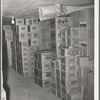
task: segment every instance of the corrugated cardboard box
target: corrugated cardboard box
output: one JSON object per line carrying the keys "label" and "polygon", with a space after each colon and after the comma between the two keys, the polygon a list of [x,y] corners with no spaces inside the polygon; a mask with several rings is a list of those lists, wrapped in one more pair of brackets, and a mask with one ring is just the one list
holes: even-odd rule
{"label": "corrugated cardboard box", "polygon": [[5,39],[8,41],[13,41],[13,31],[11,30],[5,30]]}
{"label": "corrugated cardboard box", "polygon": [[16,32],[19,33],[27,33],[28,31],[28,26],[26,25],[17,25],[16,28]]}
{"label": "corrugated cardboard box", "polygon": [[21,33],[23,32],[19,33],[19,39],[20,43],[22,41],[28,41],[27,33],[25,32]]}
{"label": "corrugated cardboard box", "polygon": [[23,66],[23,73],[25,71],[29,71],[29,66]]}
{"label": "corrugated cardboard box", "polygon": [[85,57],[78,57],[78,66],[82,67],[80,66],[84,67],[87,67],[89,62],[89,56]]}
{"label": "corrugated cardboard box", "polygon": [[75,57],[70,56],[72,57],[62,57],[61,60],[61,64],[70,65],[77,65],[77,57],[73,56]]}
{"label": "corrugated cardboard box", "polygon": [[22,56],[22,61],[29,61],[29,58],[26,56]]}
{"label": "corrugated cardboard box", "polygon": [[28,39],[32,39],[32,32],[27,32],[27,35]]}
{"label": "corrugated cardboard box", "polygon": [[67,29],[67,27],[72,26],[69,24],[71,24],[70,20],[71,22],[70,16],[68,17],[60,17],[56,18],[56,29]]}
{"label": "corrugated cardboard box", "polygon": [[51,79],[51,71],[47,72],[38,71],[39,77],[41,80]]}
{"label": "corrugated cardboard box", "polygon": [[15,21],[17,26],[18,25],[24,25],[25,23],[24,24],[24,19],[17,19]]}
{"label": "corrugated cardboard box", "polygon": [[51,83],[50,79],[44,80],[38,79],[38,85],[44,88],[50,87],[51,85]]}
{"label": "corrugated cardboard box", "polygon": [[62,98],[62,94],[61,91],[57,90],[57,97],[61,99]]}
{"label": "corrugated cardboard box", "polygon": [[22,56],[27,57],[28,57],[28,51],[22,51]]}
{"label": "corrugated cardboard box", "polygon": [[66,79],[61,78],[61,82],[62,86],[66,87],[70,87],[68,88],[73,87],[77,86],[77,79],[73,78],[75,79],[70,79],[64,80]]}
{"label": "corrugated cardboard box", "polygon": [[28,51],[28,46],[21,46],[21,50],[24,51]]}
{"label": "corrugated cardboard box", "polygon": [[30,30],[29,32],[38,32],[38,25],[34,25],[36,24],[32,25],[29,26]]}
{"label": "corrugated cardboard box", "polygon": [[64,80],[71,79],[77,79],[77,71],[70,71],[64,72],[66,71],[61,71],[61,78],[66,79]]}
{"label": "corrugated cardboard box", "polygon": [[55,76],[51,74],[51,81],[55,83],[56,85],[57,81],[56,76]]}
{"label": "corrugated cardboard box", "polygon": [[35,38],[33,39],[31,39],[31,46],[38,46],[39,44],[39,39],[37,38],[38,39]]}
{"label": "corrugated cardboard box", "polygon": [[76,65],[71,64],[69,65],[61,64],[61,70],[66,72],[69,71],[77,71],[78,70],[78,66]]}
{"label": "corrugated cardboard box", "polygon": [[24,41],[20,42],[21,44],[21,46],[25,46],[28,47],[28,41]]}
{"label": "corrugated cardboard box", "polygon": [[25,18],[25,25],[32,25],[32,19],[30,18]]}
{"label": "corrugated cardboard box", "polygon": [[30,76],[34,76],[34,70],[30,70]]}
{"label": "corrugated cardboard box", "polygon": [[81,39],[79,29],[80,28],[77,27],[73,28],[69,28],[71,29],[70,33],[71,31],[70,35],[71,33],[71,46],[76,47],[80,47],[80,41]]}
{"label": "corrugated cardboard box", "polygon": [[72,48],[74,47],[66,48],[68,47],[64,48],[61,48],[61,54],[64,58],[65,57],[73,56],[71,57],[75,56],[78,57],[76,56],[81,56],[81,48],[76,47]]}
{"label": "corrugated cardboard box", "polygon": [[67,95],[63,93],[62,94],[62,100],[67,100]]}
{"label": "corrugated cardboard box", "polygon": [[34,61],[29,61],[29,66],[34,66],[35,65]]}
{"label": "corrugated cardboard box", "polygon": [[12,26],[10,25],[3,25],[3,30],[5,31],[8,30],[6,31],[11,30],[12,30]]}
{"label": "corrugated cardboard box", "polygon": [[58,42],[63,41],[61,40],[65,38],[65,30],[56,30],[56,42]]}
{"label": "corrugated cardboard box", "polygon": [[67,99],[70,100],[82,100],[83,98],[83,94],[78,92],[76,93],[68,93],[67,95]]}
{"label": "corrugated cardboard box", "polygon": [[25,77],[29,77],[30,76],[30,72],[28,71],[23,71],[23,74],[21,74]]}

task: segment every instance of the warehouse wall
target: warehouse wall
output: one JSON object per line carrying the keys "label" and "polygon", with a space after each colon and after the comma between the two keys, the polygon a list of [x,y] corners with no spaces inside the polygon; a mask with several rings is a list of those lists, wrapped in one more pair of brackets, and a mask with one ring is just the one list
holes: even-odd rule
{"label": "warehouse wall", "polygon": [[[10,98],[10,89],[7,83],[8,79],[8,71],[9,67],[8,64],[8,60],[7,47],[5,39],[5,35],[3,30],[2,33],[2,63],[3,77],[3,86],[6,92],[7,100],[11,99]],[[2,21],[2,24],[5,25],[11,25],[11,18],[6,18],[4,17]]]}

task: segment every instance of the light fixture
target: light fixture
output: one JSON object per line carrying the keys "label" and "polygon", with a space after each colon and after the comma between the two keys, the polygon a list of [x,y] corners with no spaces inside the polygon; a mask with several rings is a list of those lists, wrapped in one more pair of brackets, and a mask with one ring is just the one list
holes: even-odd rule
{"label": "light fixture", "polygon": [[14,18],[13,16],[11,22],[13,25],[15,23]]}

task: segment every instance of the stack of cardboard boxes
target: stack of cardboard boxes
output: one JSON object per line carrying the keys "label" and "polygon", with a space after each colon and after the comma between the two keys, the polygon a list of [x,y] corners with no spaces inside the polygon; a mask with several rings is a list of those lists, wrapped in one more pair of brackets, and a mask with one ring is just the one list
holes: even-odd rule
{"label": "stack of cardboard boxes", "polygon": [[55,23],[56,35],[56,57],[59,58],[61,57],[61,48],[64,47],[69,47],[70,45],[70,35],[69,31],[70,33],[69,29],[71,25],[71,21],[70,16],[66,16],[68,17],[59,17],[55,19]]}
{"label": "stack of cardboard boxes", "polygon": [[[89,68],[91,67],[87,64],[91,61],[90,60],[94,58],[94,54],[93,45],[94,41],[93,40],[93,33],[94,35],[93,29],[93,8],[89,8],[81,11],[77,11],[70,14],[69,13],[70,17],[67,16],[67,17],[61,17],[56,18],[56,59],[54,59],[51,63],[51,84],[52,92],[57,96],[63,100],[83,100],[88,100],[90,96],[90,88],[87,81],[88,80],[87,78],[90,70],[92,69],[93,72],[93,68]],[[59,69],[58,71],[58,67],[57,60],[59,60]],[[66,21],[67,18],[69,18],[67,22]],[[61,24],[59,25],[60,21],[63,25]],[[60,44],[60,49],[58,45],[58,44]],[[66,24],[64,25],[64,22],[66,22]],[[92,73],[91,77],[92,76],[94,75]],[[91,15],[90,19],[89,18],[90,15]],[[62,33],[61,34],[61,35],[58,34]],[[93,77],[92,77],[92,79],[93,81]],[[88,99],[85,98],[89,97],[88,98]],[[91,13],[92,13],[92,15],[90,14]],[[91,30],[91,34],[90,32]],[[92,89],[93,91],[93,88]],[[87,91],[89,92],[86,92]]]}
{"label": "stack of cardboard boxes", "polygon": [[[38,23],[38,19],[35,18],[17,19],[16,18],[16,22],[14,36],[14,41],[12,47],[14,52],[13,56],[16,60],[12,62],[15,62],[16,70],[18,72],[24,76],[27,76],[34,75],[35,81],[35,83],[42,87],[47,87],[51,86],[52,90],[53,93],[57,96],[63,100],[88,100],[92,99],[90,95],[91,94],[93,94],[93,84],[92,84],[88,81],[91,76],[91,80],[93,80],[93,68],[90,68],[89,64],[90,60],[94,58],[94,44],[94,37],[93,16],[94,15],[93,8],[88,8],[90,9],[86,9],[74,12],[64,16],[65,17],[58,17],[54,19],[43,21]],[[92,69],[92,72],[89,71]]]}
{"label": "stack of cardboard boxes", "polygon": [[37,50],[39,50],[39,40],[38,25],[38,19],[36,18],[28,18],[26,19],[16,19],[16,25],[13,27],[15,27],[14,31],[15,30],[14,40],[13,44],[15,48],[15,55],[16,61],[15,59],[16,63],[15,61],[16,65],[16,71],[22,75],[25,76],[25,77],[34,75],[34,65],[35,67],[34,60],[34,52]]}
{"label": "stack of cardboard boxes", "polygon": [[61,55],[62,57],[58,59],[53,60],[51,63],[51,86],[53,93],[63,100],[67,100],[67,94],[70,93],[76,93],[77,91],[78,83],[77,85],[78,81],[77,72],[78,72],[77,57],[80,56],[81,56],[81,49],[79,48],[72,48],[74,47],[68,48],[68,47],[66,48],[62,48],[61,51]]}
{"label": "stack of cardboard boxes", "polygon": [[3,36],[4,40],[3,41],[3,45],[5,45],[6,43],[7,49],[8,61],[8,65],[11,66],[12,66],[12,50],[11,46],[13,39],[13,34],[12,25],[3,25],[3,32],[4,32]]}
{"label": "stack of cardboard boxes", "polygon": [[39,51],[35,52],[35,67],[34,72],[35,70],[34,74],[35,76],[34,77],[35,79],[35,83],[42,87],[49,87],[51,82],[51,65],[52,53],[50,51],[42,50],[44,51]]}
{"label": "stack of cardboard boxes", "polygon": [[51,35],[49,29],[49,21],[47,20],[43,21],[40,21],[39,23],[39,27],[40,41],[40,50],[52,49],[51,48],[51,43],[50,45],[51,41]]}

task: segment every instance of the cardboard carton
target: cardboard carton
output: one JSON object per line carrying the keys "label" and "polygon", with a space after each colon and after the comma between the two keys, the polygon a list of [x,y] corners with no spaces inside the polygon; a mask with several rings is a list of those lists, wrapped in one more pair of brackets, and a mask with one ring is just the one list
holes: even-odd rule
{"label": "cardboard carton", "polygon": [[89,62],[89,56],[85,57],[78,57],[78,66],[82,67],[80,66],[84,67],[87,67]]}
{"label": "cardboard carton", "polygon": [[74,93],[68,93],[67,95],[67,99],[70,100],[78,100],[83,99],[83,94],[78,92]]}
{"label": "cardboard carton", "polygon": [[74,47],[75,48],[71,47],[69,48],[65,47],[67,48],[62,48],[61,51],[61,55],[64,57],[74,56],[78,57],[76,56],[81,56],[81,48],[76,47],[78,48]]}
{"label": "cardboard carton", "polygon": [[26,25],[17,25],[16,28],[16,32],[19,33],[27,33],[28,31],[28,26]]}
{"label": "cardboard carton", "polygon": [[5,30],[5,40],[9,41],[13,41],[13,31],[11,30]]}
{"label": "cardboard carton", "polygon": [[5,31],[8,30],[6,31],[11,30],[12,30],[12,26],[10,25],[3,25],[3,30]]}
{"label": "cardboard carton", "polygon": [[66,72],[69,71],[78,71],[78,66],[76,65],[71,64],[69,65],[61,64],[61,70]]}
{"label": "cardboard carton", "polygon": [[61,60],[61,64],[68,65],[77,65],[77,57],[73,56],[75,57],[70,56],[72,57],[62,57]]}
{"label": "cardboard carton", "polygon": [[24,19],[17,19],[15,21],[17,26],[18,25],[24,25],[25,23],[24,24]]}

